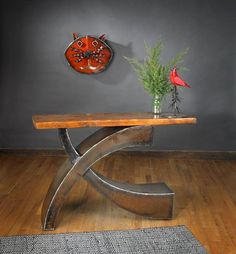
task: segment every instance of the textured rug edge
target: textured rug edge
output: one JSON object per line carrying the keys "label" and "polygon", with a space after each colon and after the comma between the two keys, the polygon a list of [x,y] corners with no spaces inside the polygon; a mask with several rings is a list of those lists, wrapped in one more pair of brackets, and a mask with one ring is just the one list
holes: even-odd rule
{"label": "textured rug edge", "polygon": [[[196,238],[191,231],[186,225],[176,225],[174,226],[170,226],[152,227],[137,228],[127,229],[111,229],[107,230],[89,231],[77,231],[69,232],[55,233],[50,233],[53,232],[54,231],[45,231],[45,233],[35,234],[29,234],[11,235],[0,235],[0,238],[5,237],[19,237],[36,236],[44,236],[49,235],[47,236],[54,235],[63,235],[68,234],[66,235],[73,234],[87,234],[96,233],[113,232],[132,231],[138,231],[155,229],[170,228],[180,228],[182,227],[186,229]],[[49,233],[47,232],[51,232]]]}
{"label": "textured rug edge", "polygon": [[[138,228],[132,229],[110,230],[95,231],[83,232],[73,232],[57,233],[53,234],[49,233],[42,234],[20,235],[4,236],[0,236],[0,248],[2,241],[4,244],[4,239],[8,241],[13,241],[13,242],[17,241],[21,238],[28,238],[29,242],[32,238],[42,237],[41,240],[46,237],[51,237],[53,238],[58,236],[59,238],[62,237],[72,237],[70,236],[78,237],[78,235],[82,235],[79,237],[87,237],[91,239],[91,235],[95,235],[99,235],[114,234],[130,233],[134,232],[134,235],[138,233],[145,234],[150,232],[147,231],[156,231],[160,233],[163,231],[163,233],[173,230],[178,230],[173,234],[179,234],[183,236],[184,236],[185,244],[191,243],[194,248],[199,249],[203,249],[199,252],[195,252],[195,251],[192,253],[199,253],[203,254],[208,253],[205,248],[203,244],[199,241],[188,227],[184,225],[178,225],[174,226],[166,226],[158,227]],[[14,252],[2,252],[5,253],[16,253]],[[66,252],[54,252],[57,253],[68,253]],[[186,253],[184,252],[177,252],[180,253]],[[29,253],[27,252],[21,252],[24,253]],[[132,253],[130,252],[124,252],[127,253]],[[189,252],[187,253],[191,253],[193,252]],[[180,230],[179,232],[178,229]],[[80,252],[83,253],[85,252]],[[108,253],[110,252],[105,252]],[[121,252],[116,252],[119,253]],[[144,253],[146,252],[141,252]]]}

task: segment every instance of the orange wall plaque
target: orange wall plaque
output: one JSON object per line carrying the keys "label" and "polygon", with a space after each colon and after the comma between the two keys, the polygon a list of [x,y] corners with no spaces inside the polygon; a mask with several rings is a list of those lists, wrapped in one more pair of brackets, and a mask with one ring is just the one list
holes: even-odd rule
{"label": "orange wall plaque", "polygon": [[92,74],[101,72],[105,70],[109,64],[112,58],[113,54],[112,50],[105,41],[105,36],[103,35],[97,38],[90,36],[79,37],[78,34],[74,33],[74,40],[68,47],[65,52],[65,56],[69,63],[72,68],[79,72],[87,74]]}

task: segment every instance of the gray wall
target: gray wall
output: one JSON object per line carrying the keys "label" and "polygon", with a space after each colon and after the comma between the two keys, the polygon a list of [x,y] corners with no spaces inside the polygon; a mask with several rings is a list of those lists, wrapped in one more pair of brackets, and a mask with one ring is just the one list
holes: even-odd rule
{"label": "gray wall", "polygon": [[[236,150],[236,124],[235,43],[235,16],[236,8],[235,1],[164,0],[108,1],[103,0],[33,1],[14,0],[1,2],[1,28],[0,101],[0,148],[59,148],[56,131],[38,131],[33,128],[31,118],[32,114],[53,113],[99,112],[116,112],[151,111],[150,97],[145,93],[136,76],[122,56],[136,56],[140,58],[144,57],[143,43],[145,39],[151,45],[161,36],[165,42],[165,49],[163,53],[163,63],[182,49],[190,46],[190,50],[185,62],[190,71],[182,74],[183,78],[193,87],[181,91],[183,112],[198,116],[198,124],[194,126],[174,126],[157,128],[153,149],[166,149],[217,150]],[[111,46],[115,52],[115,57],[109,69],[103,73],[93,76],[81,75],[69,67],[64,57],[63,53],[68,44],[72,41],[72,32],[78,32],[83,35],[99,35],[105,33]],[[86,129],[72,130],[73,139],[78,142],[94,130]]]}

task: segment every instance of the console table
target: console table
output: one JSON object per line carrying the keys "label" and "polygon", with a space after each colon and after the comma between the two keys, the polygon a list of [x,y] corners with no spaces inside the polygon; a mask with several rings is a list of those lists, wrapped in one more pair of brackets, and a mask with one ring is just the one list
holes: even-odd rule
{"label": "console table", "polygon": [[[109,154],[126,147],[151,145],[153,136],[153,126],[162,125],[192,124],[196,123],[196,117],[183,117],[177,118],[160,117],[151,113],[95,113],[91,114],[75,114],[53,115],[33,115],[33,122],[36,129],[58,129],[59,137],[65,150],[69,157],[70,161],[68,168],[62,167],[57,173],[50,186],[43,204],[42,211],[42,225],[44,230],[53,230],[56,226],[60,210],[72,187],[81,176],[98,191],[121,207],[137,214],[158,219],[172,219],[174,192],[164,183],[138,184],[129,184],[114,181],[94,171],[92,167],[94,163]],[[72,145],[67,128],[81,128],[84,127],[103,127],[83,141],[76,147]]]}

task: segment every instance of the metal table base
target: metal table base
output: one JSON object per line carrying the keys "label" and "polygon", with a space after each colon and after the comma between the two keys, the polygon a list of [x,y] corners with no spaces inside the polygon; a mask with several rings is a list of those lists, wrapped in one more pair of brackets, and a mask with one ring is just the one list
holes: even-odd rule
{"label": "metal table base", "polygon": [[158,219],[171,219],[173,214],[173,208],[174,192],[164,183],[138,184],[130,184],[117,182],[99,174],[92,169],[93,164],[102,158],[116,151],[127,147],[149,145],[152,143],[153,133],[153,126],[133,126],[131,127],[106,127],[102,128],[84,140],[79,146],[75,147],[72,144],[67,129],[58,129],[60,139],[67,154],[70,160],[68,167],[62,167],[57,173],[50,186],[43,204],[42,211],[42,225],[44,230],[54,230],[58,222],[58,215],[71,189],[80,176],[82,177],[98,191],[122,208],[140,215]]}

